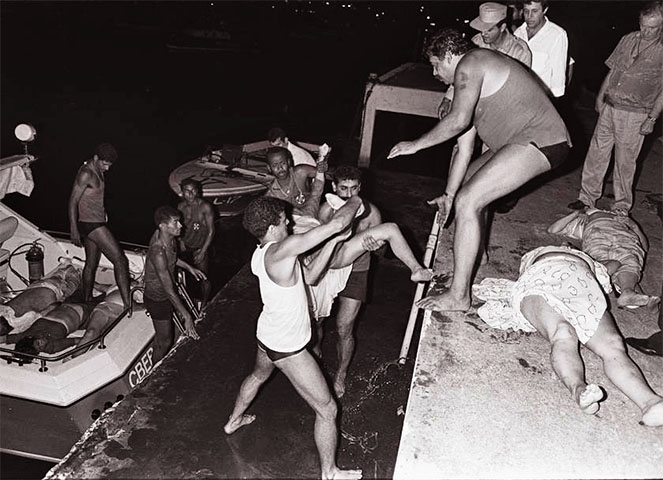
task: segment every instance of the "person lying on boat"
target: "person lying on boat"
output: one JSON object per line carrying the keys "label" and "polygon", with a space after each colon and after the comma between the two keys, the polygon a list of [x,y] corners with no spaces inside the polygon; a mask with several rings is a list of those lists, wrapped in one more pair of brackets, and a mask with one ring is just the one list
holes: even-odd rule
{"label": "person lying on boat", "polygon": [[629,217],[612,212],[590,208],[585,211],[575,211],[553,223],[548,229],[548,233],[563,235],[582,242],[582,250],[607,268],[616,291],[619,293],[617,304],[620,308],[636,308],[646,306],[654,306],[660,302],[660,297],[647,295],[637,292],[644,267],[644,261],[648,246],[647,238],[635,221]]}
{"label": "person lying on boat", "polygon": [[[215,233],[214,219],[215,215],[212,205],[202,197],[203,188],[200,182],[191,178],[187,178],[180,183],[183,200],[177,207],[182,215],[184,234],[178,238],[182,258],[204,273],[208,275],[209,256],[208,252]],[[201,307],[207,303],[211,290],[211,283],[205,278],[199,282]]]}
{"label": "person lying on boat", "polygon": [[570,393],[582,412],[591,415],[596,414],[604,397],[603,390],[597,384],[586,384],[583,361],[578,346],[578,341],[601,358],[604,372],[608,379],[642,411],[641,423],[652,427],[663,426],[663,399],[650,388],[640,370],[627,354],[623,338],[608,307],[605,294],[611,291],[609,274],[604,266],[582,251],[566,246],[543,246],[526,253],[521,260],[519,277],[515,282],[504,279],[487,278],[472,287],[473,294],[486,302],[477,312],[486,323],[495,328],[529,331],[537,331],[551,344],[550,357],[553,370]]}
{"label": "person lying on boat", "polygon": [[316,162],[312,155],[305,149],[290,141],[286,132],[282,127],[273,127],[268,132],[267,138],[270,145],[274,147],[282,147],[288,149],[292,156],[294,166],[305,164],[316,168]]}
{"label": "person lying on boat", "polygon": [[285,147],[269,147],[267,154],[267,160],[268,170],[275,178],[264,195],[281,199],[289,203],[293,207],[292,216],[306,216],[317,218],[321,197],[324,190],[325,179],[324,175],[328,167],[326,157],[329,152],[329,146],[325,149],[321,148],[321,154],[316,167],[305,164],[294,166],[292,155]]}
{"label": "person lying on boat", "polygon": [[36,320],[55,306],[70,296],[79,287],[81,280],[81,269],[75,266],[70,259],[64,258],[60,263],[51,273],[41,279],[29,285],[23,292],[0,307],[0,335],[4,335],[10,332],[15,333],[21,333],[30,327]]}
{"label": "person lying on boat", "polygon": [[167,354],[173,344],[174,332],[172,315],[175,310],[184,325],[185,335],[195,339],[200,338],[195,330],[193,316],[188,310],[176,290],[175,267],[181,267],[199,281],[207,279],[206,274],[177,257],[177,237],[181,234],[180,212],[171,206],[161,206],[156,209],[154,216],[154,221],[157,227],[150,241],[145,264],[145,278],[144,305],[152,320],[155,330],[154,353],[154,362],[157,362]]}
{"label": "person lying on boat", "polygon": [[87,303],[71,303],[65,302],[60,304],[51,311],[37,319],[28,329],[21,333],[9,334],[6,343],[16,344],[14,351],[18,354],[25,353],[36,355],[42,352],[53,354],[77,344],[81,338],[67,338],[70,334],[77,330],[86,328],[91,308]]}

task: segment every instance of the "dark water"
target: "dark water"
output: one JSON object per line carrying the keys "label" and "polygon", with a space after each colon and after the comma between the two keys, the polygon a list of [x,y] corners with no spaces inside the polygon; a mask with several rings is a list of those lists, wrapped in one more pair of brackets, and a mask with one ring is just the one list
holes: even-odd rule
{"label": "dark water", "polygon": [[[421,61],[421,43],[429,24],[465,27],[463,20],[475,18],[478,2],[361,2],[345,8],[343,2],[171,2],[5,2],[0,3],[1,37],[1,156],[22,151],[12,132],[16,123],[33,123],[39,134],[30,151],[40,157],[33,167],[36,185],[31,198],[9,198],[7,203],[45,229],[67,232],[66,204],[76,170],[101,140],[116,145],[120,158],[107,175],[107,204],[111,228],[119,239],[145,244],[153,230],[152,213],[158,205],[177,203],[166,181],[173,167],[200,154],[206,147],[264,139],[268,128],[279,123],[289,130],[291,139],[330,143],[334,149],[332,164],[356,160],[359,113],[366,78],[370,72],[383,73],[407,61]],[[554,2],[548,16],[569,31],[571,53],[576,60],[574,84],[596,90],[606,72],[602,64],[621,35],[638,27],[636,2],[562,2]],[[235,219],[220,219],[212,257],[212,278],[217,289],[246,262],[254,244]],[[168,40],[186,28],[223,28],[242,49],[230,53],[169,51]],[[396,141],[417,136],[431,126],[431,120],[387,115],[376,133],[376,155],[381,156]],[[399,163],[374,162],[381,168],[400,169],[418,174],[444,176],[447,166],[443,154],[429,154]],[[39,477],[47,470],[39,462],[15,462],[2,455],[2,478]]]}

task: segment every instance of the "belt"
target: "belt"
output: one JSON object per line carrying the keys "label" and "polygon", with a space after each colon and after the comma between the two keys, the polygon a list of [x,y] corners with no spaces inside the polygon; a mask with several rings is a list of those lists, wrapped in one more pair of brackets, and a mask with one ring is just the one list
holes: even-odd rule
{"label": "belt", "polygon": [[646,114],[649,108],[643,107],[634,107],[622,105],[615,104],[610,98],[607,94],[604,94],[603,99],[604,103],[616,109],[621,110],[637,113],[641,113]]}

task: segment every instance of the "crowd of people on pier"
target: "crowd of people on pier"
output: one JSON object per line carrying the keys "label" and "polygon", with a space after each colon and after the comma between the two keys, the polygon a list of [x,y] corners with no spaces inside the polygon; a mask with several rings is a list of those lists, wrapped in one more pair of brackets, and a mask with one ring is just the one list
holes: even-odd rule
{"label": "crowd of people on pier", "polygon": [[[444,193],[428,202],[438,208],[440,226],[453,222],[453,275],[447,289],[415,303],[424,310],[466,312],[473,306],[473,296],[485,302],[478,313],[491,326],[539,332],[550,344],[551,366],[583,413],[596,414],[605,395],[600,387],[586,381],[579,343],[598,355],[609,380],[639,407],[644,426],[663,426],[663,398],[654,392],[628,353],[605,296],[615,288],[618,307],[660,311],[660,296],[645,293],[640,286],[648,247],[647,236],[631,216],[636,162],[646,136],[651,134],[663,108],[663,2],[650,1],[639,12],[639,30],[625,35],[605,62],[609,70],[595,100],[598,119],[583,166],[578,199],[567,206],[574,211],[551,223],[549,231],[580,243],[577,247],[541,244],[523,256],[517,279],[487,279],[473,285],[477,267],[486,257],[489,210],[506,213],[516,205],[518,188],[564,165],[573,146],[565,122],[564,96],[575,62],[569,55],[567,32],[548,18],[548,0],[526,0],[522,2],[483,2],[469,26],[479,32],[469,40],[459,31],[448,27],[431,33],[423,50],[436,79],[450,86],[438,108],[439,122],[417,139],[397,142],[388,152],[388,159],[415,153],[451,140],[455,143]],[[371,253],[387,244],[417,283],[433,281],[434,272],[417,260],[397,224],[382,221],[379,208],[361,195],[362,171],[345,164],[328,173],[327,148],[321,147],[318,159],[292,141],[282,128],[273,128],[268,134],[267,168],[274,178],[265,195],[252,201],[243,213],[243,225],[259,242],[251,259],[251,272],[258,278],[263,308],[256,324],[257,351],[252,372],[244,379],[224,430],[228,435],[257,419],[246,411],[275,368],[283,372],[316,415],[314,436],[320,459],[322,478],[361,478],[360,470],[341,470],[336,463],[338,399],[345,395],[348,370],[355,346],[353,330],[367,292]],[[78,171],[69,203],[71,239],[85,248],[86,258],[81,277],[82,302],[63,303],[10,339],[37,351],[55,351],[66,346],[69,330],[87,326],[92,336],[107,319],[101,312],[117,312],[130,306],[127,259],[108,227],[103,201],[105,173],[117,157],[114,147],[104,142]],[[177,292],[175,268],[180,267],[200,283],[202,305],[210,298],[209,253],[215,232],[213,207],[202,197],[202,184],[189,178],[181,183],[182,200],[177,207],[160,206],[153,215],[156,229],[149,242],[144,279],[144,302],[155,327],[155,362],[164,357],[174,342],[173,313],[181,319],[185,335],[198,339],[193,316]],[[318,361],[322,351],[323,325],[335,301],[338,363],[330,388]],[[91,309],[94,276],[102,252],[113,264],[118,291]],[[628,344],[647,354],[662,356],[661,331],[646,339],[627,339]],[[615,157],[613,176],[614,202],[605,210],[598,208],[612,151]],[[331,191],[324,193],[327,174],[331,175]]]}

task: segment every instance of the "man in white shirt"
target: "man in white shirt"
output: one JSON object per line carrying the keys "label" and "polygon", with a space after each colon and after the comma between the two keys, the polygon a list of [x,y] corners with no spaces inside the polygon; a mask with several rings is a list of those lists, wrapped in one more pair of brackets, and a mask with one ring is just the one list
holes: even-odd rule
{"label": "man in white shirt", "polygon": [[316,162],[313,157],[308,151],[292,142],[288,138],[287,133],[281,127],[274,127],[268,131],[268,140],[271,146],[283,147],[289,150],[292,154],[294,166],[305,164],[317,167]]}
{"label": "man in white shirt", "polygon": [[532,69],[549,89],[554,97],[561,97],[565,94],[566,72],[568,61],[568,40],[566,31],[556,24],[552,22],[545,16],[548,10],[548,0],[525,0],[523,10],[525,22],[513,34],[526,41],[532,53]]}

